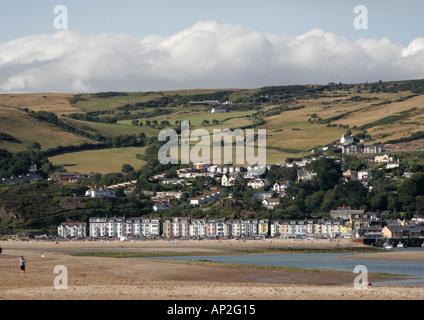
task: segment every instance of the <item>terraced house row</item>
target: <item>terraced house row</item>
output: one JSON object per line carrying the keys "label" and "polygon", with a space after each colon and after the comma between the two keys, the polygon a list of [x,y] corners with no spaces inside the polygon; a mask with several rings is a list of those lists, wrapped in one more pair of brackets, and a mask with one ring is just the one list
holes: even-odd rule
{"label": "terraced house row", "polygon": [[351,221],[314,219],[298,220],[241,219],[192,219],[188,217],[162,218],[140,218],[106,217],[100,218],[89,218],[89,226],[85,223],[62,223],[58,228],[58,236],[62,238],[84,238],[88,236],[92,238],[115,238],[130,237],[153,238],[162,236],[168,238],[186,238],[197,237],[201,238],[256,237],[304,237],[308,236],[333,238],[338,237],[351,237],[355,231],[355,227]]}

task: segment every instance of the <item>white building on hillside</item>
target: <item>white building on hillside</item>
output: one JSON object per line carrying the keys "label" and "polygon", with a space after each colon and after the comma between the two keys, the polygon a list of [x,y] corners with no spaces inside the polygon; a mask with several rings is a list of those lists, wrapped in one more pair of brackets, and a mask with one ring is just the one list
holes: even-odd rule
{"label": "white building on hillside", "polygon": [[110,189],[104,188],[92,188],[88,190],[87,189],[85,196],[88,197],[94,198],[101,197],[115,197],[115,191]]}

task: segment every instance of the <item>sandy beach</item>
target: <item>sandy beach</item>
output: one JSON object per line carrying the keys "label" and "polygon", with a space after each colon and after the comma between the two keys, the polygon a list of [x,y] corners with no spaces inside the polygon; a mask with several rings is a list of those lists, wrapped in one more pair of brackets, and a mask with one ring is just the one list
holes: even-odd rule
{"label": "sandy beach", "polygon": [[[243,241],[233,240],[173,241],[162,240],[152,241],[60,241],[58,245],[53,241],[0,241],[3,251],[0,257],[0,300],[7,300],[336,300],[424,300],[424,287],[402,287],[370,286],[365,289],[359,290],[354,288],[353,282],[357,274],[344,272],[291,270],[276,268],[262,268],[231,266],[209,262],[181,261],[150,259],[125,259],[110,257],[76,256],[81,253],[165,254],[171,253],[227,254],[254,253],[277,252],[284,249],[335,249],[346,248],[359,250],[366,246],[347,240],[332,241],[328,240],[297,240],[268,239]],[[379,252],[364,255],[367,259],[424,261],[423,252]],[[68,273],[68,288],[60,290],[54,288],[54,279],[60,275],[53,273],[56,266],[65,266]],[[19,259],[21,255],[26,259],[26,275],[22,276],[19,269]],[[369,275],[370,283],[387,280],[387,275]]]}

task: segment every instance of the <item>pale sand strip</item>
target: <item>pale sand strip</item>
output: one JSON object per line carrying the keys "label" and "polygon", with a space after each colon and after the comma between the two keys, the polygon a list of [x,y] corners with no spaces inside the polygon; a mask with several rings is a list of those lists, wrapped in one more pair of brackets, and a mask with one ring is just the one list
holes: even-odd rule
{"label": "pale sand strip", "polygon": [[[234,240],[190,242],[147,241],[133,242],[104,241],[92,242],[40,242],[4,241],[0,242],[3,252],[0,256],[0,299],[5,300],[37,299],[50,300],[56,299],[75,300],[83,299],[106,300],[134,299],[139,300],[263,300],[328,300],[332,299],[361,300],[424,299],[424,287],[370,287],[364,290],[358,290],[353,287],[353,280],[356,274],[332,272],[299,272],[276,269],[235,268],[211,263],[186,263],[169,261],[84,257],[78,257],[70,255],[78,252],[148,253],[157,252],[195,252],[230,253],[235,250],[281,248],[307,248],[312,246],[316,248],[349,247],[362,246],[345,240],[340,242],[320,241],[309,242],[301,241],[277,240],[267,240],[239,242]],[[69,288],[65,290],[55,290],[53,284],[56,275],[53,271],[56,265],[63,265],[67,267],[69,275]],[[17,260],[22,254],[27,260],[27,275],[21,277]],[[388,252],[374,255],[388,256]],[[374,277],[369,281],[376,281],[380,277]]]}

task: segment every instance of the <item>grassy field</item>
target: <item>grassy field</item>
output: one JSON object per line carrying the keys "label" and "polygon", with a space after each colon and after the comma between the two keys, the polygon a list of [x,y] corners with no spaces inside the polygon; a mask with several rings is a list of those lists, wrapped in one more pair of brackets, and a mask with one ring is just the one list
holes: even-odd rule
{"label": "grassy field", "polygon": [[80,112],[82,111],[78,108],[71,105],[69,101],[73,96],[72,94],[51,94],[45,93],[47,94],[6,94],[0,95],[0,105],[5,106],[16,108],[27,108],[34,111],[42,111],[53,112],[59,115]]}
{"label": "grassy field", "polygon": [[136,154],[144,154],[146,148],[134,147],[127,148],[119,148],[99,150],[75,152],[49,158],[49,161],[56,166],[61,166],[69,172],[78,172],[86,174],[95,173],[121,172],[122,166],[124,164],[129,164],[137,170],[143,166],[145,162],[136,158]]}
{"label": "grassy field", "polygon": [[15,108],[0,106],[0,131],[11,135],[22,143],[0,142],[0,148],[5,148],[12,152],[24,151],[28,145],[33,142],[37,142],[41,144],[43,150],[61,145],[79,145],[85,142],[95,142],[91,140],[68,132],[65,132],[59,128],[44,122],[41,122],[27,114],[27,113]]}

